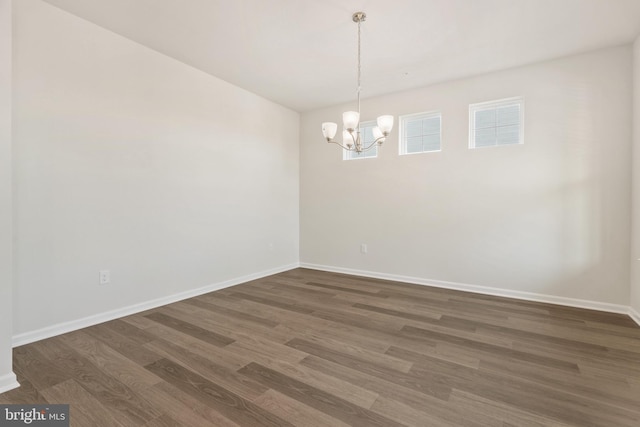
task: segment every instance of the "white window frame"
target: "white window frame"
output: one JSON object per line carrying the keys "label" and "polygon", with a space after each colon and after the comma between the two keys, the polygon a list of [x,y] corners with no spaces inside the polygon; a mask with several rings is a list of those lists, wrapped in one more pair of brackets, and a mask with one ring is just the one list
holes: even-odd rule
{"label": "white window frame", "polygon": [[[359,160],[374,159],[378,157],[378,149],[379,145],[377,144],[368,151],[373,151],[376,155],[367,157],[363,156],[358,156],[355,151],[350,151],[343,148],[343,160],[347,161],[354,160]],[[376,121],[367,121],[359,123],[359,129],[362,134],[362,127],[373,127],[377,126]],[[363,145],[365,146],[367,145],[363,141]]]}
{"label": "white window frame", "polygon": [[[524,145],[524,110],[525,108],[524,97],[513,97],[503,99],[471,104],[469,106],[469,149],[478,149]],[[499,145],[497,144],[479,147],[475,147],[475,112],[501,107],[510,106],[512,105],[519,105],[519,132],[518,143],[514,144],[509,144]]]}
{"label": "white window frame", "polygon": [[[399,117],[399,155],[409,155],[442,152],[442,115],[440,111],[431,111],[429,112],[424,112],[405,115]],[[406,126],[407,121],[414,119],[430,119],[433,118],[439,118],[439,128],[440,148],[437,150],[431,150],[412,153],[407,153]]]}

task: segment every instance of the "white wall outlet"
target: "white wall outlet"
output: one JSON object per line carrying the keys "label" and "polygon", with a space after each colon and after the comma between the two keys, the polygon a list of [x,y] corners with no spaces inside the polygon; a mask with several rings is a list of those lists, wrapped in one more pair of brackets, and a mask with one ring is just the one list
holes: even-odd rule
{"label": "white wall outlet", "polygon": [[268,247],[269,251],[273,252],[275,248],[275,247],[274,243],[269,243]]}
{"label": "white wall outlet", "polygon": [[100,270],[99,273],[99,283],[100,285],[104,285],[110,283],[110,270]]}
{"label": "white wall outlet", "polygon": [[366,243],[362,243],[360,247],[360,250],[362,254],[367,254],[368,250],[368,247]]}

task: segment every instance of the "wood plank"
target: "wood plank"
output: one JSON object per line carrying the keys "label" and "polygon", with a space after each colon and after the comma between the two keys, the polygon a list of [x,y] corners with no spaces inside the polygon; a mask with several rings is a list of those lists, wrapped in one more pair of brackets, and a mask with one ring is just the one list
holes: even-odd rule
{"label": "wood plank", "polygon": [[302,382],[348,401],[358,406],[368,409],[380,395],[366,388],[355,385],[338,377],[331,376],[310,368],[298,363],[294,364],[271,358],[257,363]]}
{"label": "wood plank", "polygon": [[225,315],[216,313],[208,310],[197,308],[191,305],[182,303],[176,303],[162,311],[175,318],[217,333],[235,341],[251,336],[259,336],[274,341],[284,343],[287,339],[276,328],[236,319]]}
{"label": "wood plank", "polygon": [[193,397],[170,384],[162,382],[146,390],[143,395],[148,401],[161,408],[184,426],[213,427],[238,427],[238,425],[221,414]]}
{"label": "wood plank", "polygon": [[604,404],[588,397],[564,392],[528,381],[516,379],[508,375],[478,370],[474,381],[462,382],[456,388],[481,397],[516,407],[553,420],[586,427],[591,426],[603,426],[610,425],[630,427],[640,425],[640,413]]}
{"label": "wood plank", "polygon": [[232,343],[234,340],[211,331],[162,313],[158,312],[146,315],[145,317],[154,321],[200,340],[216,346],[222,347]]}
{"label": "wood plank", "polygon": [[55,364],[45,359],[41,353],[32,346],[22,346],[14,349],[14,369],[28,380],[30,384],[37,389],[44,389],[65,381],[69,378],[57,368]]}
{"label": "wood plank", "polygon": [[459,346],[469,348],[475,351],[499,357],[505,357],[537,363],[543,366],[570,371],[577,372],[578,368],[577,364],[544,356],[540,356],[497,346],[476,340],[468,339],[415,327],[407,326],[402,329],[402,332],[409,336],[421,337],[434,340],[445,342]]}
{"label": "wood plank", "polygon": [[165,414],[145,424],[145,427],[182,427],[183,425],[172,418],[169,415]]}
{"label": "wood plank", "polygon": [[123,384],[135,391],[143,390],[160,382],[160,380],[157,376],[153,375],[134,362],[120,354],[103,342],[92,337],[80,330],[59,337],[60,341],[66,344],[80,355],[84,357],[106,374],[113,377]]}
{"label": "wood plank", "polygon": [[42,353],[44,357],[56,364],[60,370],[73,379],[103,405],[109,408],[112,415],[117,421],[124,425],[141,425],[161,415],[162,411],[153,407],[130,388],[113,377],[106,374],[93,364],[59,340],[50,339],[31,344]]}
{"label": "wood plank", "polygon": [[167,359],[172,361],[186,368],[203,377],[212,381],[230,391],[246,399],[252,401],[267,390],[262,385],[239,375],[233,370],[218,364],[209,358],[203,357],[190,351],[186,348],[163,340],[157,340],[147,344],[147,346],[162,355]]}
{"label": "wood plank", "polygon": [[83,329],[83,332],[92,337],[99,340],[113,348],[113,349],[129,359],[143,366],[160,359],[160,356],[150,351],[137,343],[133,340],[107,327],[103,324],[99,324],[91,327]]}
{"label": "wood plank", "polygon": [[252,301],[269,306],[277,307],[282,309],[304,314],[308,314],[314,311],[312,309],[301,307],[296,304],[292,303],[286,303],[278,301],[274,298],[268,298],[260,297],[240,292],[234,292],[230,295],[237,297],[241,299]]}
{"label": "wood plank", "polygon": [[297,426],[312,427],[322,427],[326,426],[347,427],[350,425],[341,421],[288,396],[271,389],[269,389],[254,402],[267,410]]}
{"label": "wood plank", "polygon": [[450,402],[456,406],[462,408],[469,413],[476,414],[483,414],[502,421],[504,425],[508,425],[516,427],[522,426],[539,427],[547,427],[551,426],[558,427],[568,427],[573,425],[554,420],[550,420],[546,417],[518,409],[517,407],[483,398],[460,390],[454,390],[450,397]]}
{"label": "wood plank", "polygon": [[402,386],[426,394],[439,398],[446,401],[451,391],[450,387],[441,381],[444,378],[438,378],[434,376],[431,381],[424,381],[416,376],[393,370],[385,367],[379,364],[372,364],[353,356],[341,353],[337,351],[306,341],[296,338],[287,343],[287,345],[302,351],[347,367]]}
{"label": "wood plank", "polygon": [[280,323],[274,321],[239,311],[208,302],[206,302],[196,298],[192,298],[184,301],[184,303],[188,304],[207,310],[241,320],[255,323],[260,326],[275,327]]}
{"label": "wood plank", "polygon": [[[414,415],[422,413],[425,420],[437,420],[437,425],[443,424],[449,426],[464,426],[482,427],[493,424],[494,419],[477,413],[469,414],[465,417],[465,412],[459,408],[452,406],[446,401],[428,394],[418,393],[411,389],[390,381],[373,376],[315,356],[310,356],[301,362],[304,365],[329,375],[333,375],[357,385],[374,390],[382,397],[372,406],[371,410],[380,411],[384,416],[394,417],[395,411],[401,411],[409,407]],[[424,425],[423,422],[416,425]]]}
{"label": "wood plank", "polygon": [[26,379],[18,377],[18,381],[21,387],[0,394],[0,404],[18,404],[45,403],[49,403],[41,393],[41,391],[37,389]]}
{"label": "wood plank", "polygon": [[[201,356],[212,360],[216,363],[232,370],[237,370],[249,362],[240,358],[233,353],[228,352],[226,347],[220,347],[195,339],[189,335],[185,334],[163,325],[158,324],[146,330],[157,337],[157,340],[162,340],[170,342]],[[146,350],[159,356],[155,360],[148,362],[151,363],[164,357],[149,347],[150,343],[144,345]]]}
{"label": "wood plank", "polygon": [[80,386],[75,380],[71,379],[46,389],[42,390],[42,394],[47,398],[48,403],[57,404],[69,404],[70,417],[70,425],[79,427],[90,426],[119,427],[127,427],[127,425],[117,421],[113,416],[108,408],[106,407],[97,399]]}
{"label": "wood plank", "polygon": [[305,284],[310,286],[323,288],[326,289],[336,290],[341,292],[356,293],[354,294],[366,295],[371,297],[382,298],[386,298],[386,296],[380,296],[377,291],[373,292],[357,289],[351,288],[347,286],[338,286],[324,283],[314,282],[306,282]]}
{"label": "wood plank", "polygon": [[242,368],[239,372],[264,383],[268,387],[319,410],[352,426],[400,426],[403,425],[366,409],[354,405],[349,402],[327,393],[256,363],[252,363]]}
{"label": "wood plank", "polygon": [[373,405],[372,410],[376,412],[411,426],[448,427],[458,426],[473,427],[490,427],[500,425],[498,420],[488,417],[484,417],[484,419],[475,421],[471,419],[467,420],[460,414],[456,414],[452,411],[445,415],[441,412],[437,414],[431,413],[427,410],[420,410],[414,407],[382,395]]}
{"label": "wood plank", "polygon": [[107,328],[119,333],[127,337],[138,344],[144,344],[153,340],[154,338],[145,332],[144,330],[122,320],[117,319],[103,324]]}
{"label": "wood plank", "polygon": [[330,348],[346,355],[352,356],[367,363],[376,364],[391,369],[406,373],[412,368],[412,362],[395,357],[391,355],[387,352],[388,348],[383,351],[374,351],[363,348],[357,345],[350,344],[343,341],[307,333],[298,337],[308,342],[313,343]]}
{"label": "wood plank", "polygon": [[271,426],[278,427],[293,426],[291,424],[245,399],[177,364],[166,359],[162,359],[145,367],[147,369],[181,390],[191,395],[205,404],[215,409],[230,419],[244,426]]}

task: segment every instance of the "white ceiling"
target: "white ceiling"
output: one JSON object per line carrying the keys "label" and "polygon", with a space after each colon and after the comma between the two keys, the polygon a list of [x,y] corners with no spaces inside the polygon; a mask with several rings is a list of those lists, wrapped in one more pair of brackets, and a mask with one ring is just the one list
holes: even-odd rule
{"label": "white ceiling", "polygon": [[640,33],[640,0],[196,0],[44,0],[54,5],[146,46],[295,110],[303,111],[353,100],[355,96],[356,40],[357,27],[350,18],[353,12],[363,10],[369,17],[362,27],[363,97],[379,95],[600,48],[629,43]]}

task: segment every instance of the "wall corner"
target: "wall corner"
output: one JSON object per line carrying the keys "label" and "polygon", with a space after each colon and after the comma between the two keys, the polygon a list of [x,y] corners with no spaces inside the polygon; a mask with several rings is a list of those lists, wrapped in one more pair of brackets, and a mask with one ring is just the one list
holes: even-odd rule
{"label": "wall corner", "polygon": [[19,386],[12,370],[12,295],[13,287],[12,264],[13,247],[12,208],[13,189],[12,180],[12,22],[12,0],[0,0],[0,392],[4,392]]}

